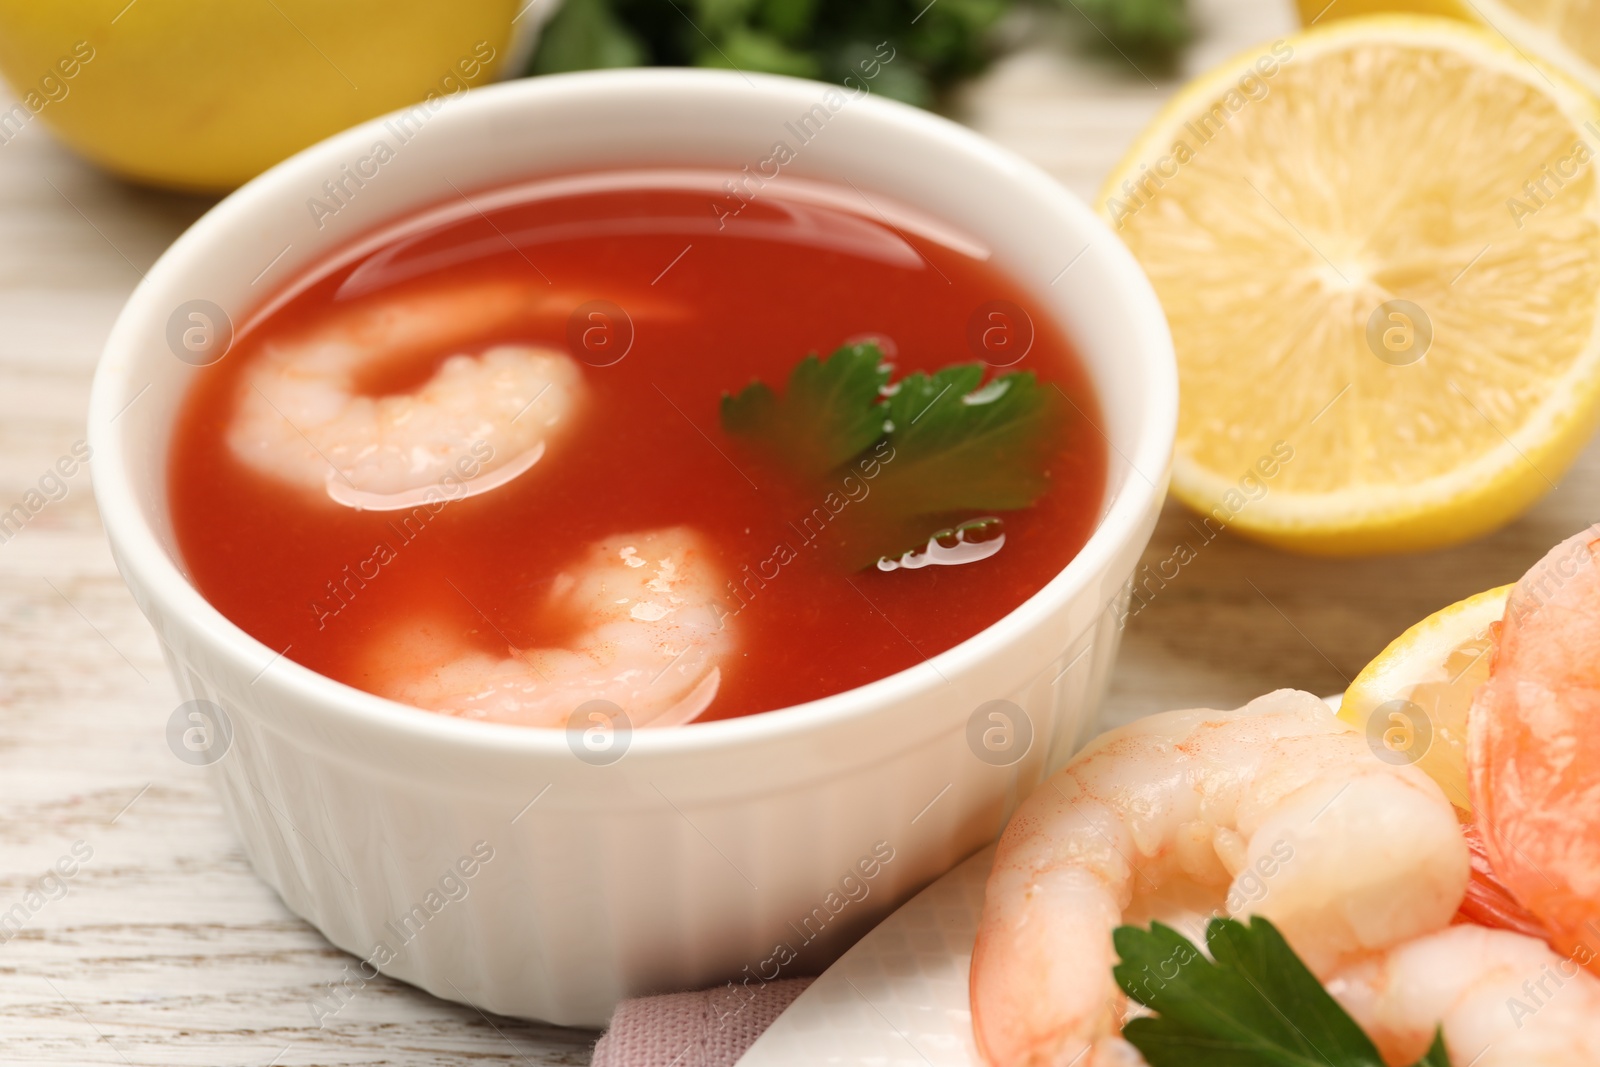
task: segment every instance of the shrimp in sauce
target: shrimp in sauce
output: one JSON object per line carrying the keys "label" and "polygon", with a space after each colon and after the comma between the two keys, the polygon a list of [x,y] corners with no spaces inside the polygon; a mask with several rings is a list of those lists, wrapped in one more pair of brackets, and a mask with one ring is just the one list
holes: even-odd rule
{"label": "shrimp in sauce", "polygon": [[467,468],[475,473],[455,493],[468,496],[490,491],[527,471],[544,455],[547,445],[572,423],[583,398],[581,367],[565,353],[524,345],[498,345],[476,354],[458,352],[443,359],[431,377],[410,392],[378,397],[361,393],[362,375],[427,351],[448,351],[463,340],[512,323],[527,309],[530,297],[520,285],[501,283],[445,288],[405,297],[382,296],[345,310],[297,337],[270,341],[245,372],[227,439],[234,456],[260,473],[306,489],[347,507],[388,511],[414,507]]}
{"label": "shrimp in sauce", "polygon": [[577,564],[560,575],[542,610],[572,634],[564,647],[484,650],[461,634],[430,620],[409,620],[372,643],[367,684],[381,695],[425,709],[471,719],[531,726],[564,727],[578,706],[594,700],[605,700],[623,710],[632,726],[672,726],[691,721],[708,707],[719,689],[722,666],[734,646],[733,631],[712,607],[723,579],[699,535],[684,526],[609,537],[591,546]]}

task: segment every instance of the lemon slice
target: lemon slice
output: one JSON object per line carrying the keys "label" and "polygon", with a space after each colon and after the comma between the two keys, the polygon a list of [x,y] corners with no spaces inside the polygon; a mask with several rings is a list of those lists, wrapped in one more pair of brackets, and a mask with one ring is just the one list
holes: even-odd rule
{"label": "lemon slice", "polygon": [[1333,19],[1386,12],[1410,12],[1440,15],[1484,24],[1501,33],[1517,47],[1530,51],[1557,65],[1584,82],[1592,91],[1600,92],[1600,3],[1595,0],[1331,0],[1298,0],[1302,22],[1308,25]]}
{"label": "lemon slice", "polygon": [[1467,716],[1475,690],[1488,678],[1496,636],[1495,625],[1501,620],[1512,585],[1505,585],[1475,595],[1442,609],[1408,629],[1360,672],[1343,697],[1338,716],[1364,731],[1375,753],[1387,762],[1415,764],[1439,783],[1452,803],[1464,811],[1471,811],[1467,762]]}
{"label": "lemon slice", "polygon": [[1340,21],[1240,55],[1187,87],[1155,120],[1110,177],[1097,203],[1143,265],[1166,309],[1178,354],[1181,404],[1172,489],[1217,528],[1226,527],[1284,547],[1332,555],[1411,550],[1463,541],[1507,522],[1551,487],[1586,441],[1600,408],[1600,192],[1593,161],[1600,152],[1600,102],[1576,83],[1531,61],[1489,31],[1437,17],[1386,16]]}

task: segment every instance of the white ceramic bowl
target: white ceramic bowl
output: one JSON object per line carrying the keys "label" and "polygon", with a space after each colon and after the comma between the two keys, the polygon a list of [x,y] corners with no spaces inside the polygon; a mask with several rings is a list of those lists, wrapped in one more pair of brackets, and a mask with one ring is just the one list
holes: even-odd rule
{"label": "white ceramic bowl", "polygon": [[[233,726],[232,746],[213,766],[224,805],[254,867],[294,910],[355,956],[346,986],[353,996],[373,968],[488,1011],[595,1026],[627,995],[817,971],[888,910],[997,834],[1012,807],[1079,743],[1105,687],[1118,639],[1119,602],[1163,499],[1176,420],[1176,371],[1162,311],[1134,259],[1090,210],[1036,168],[953,123],[909,107],[800,80],[707,71],[635,70],[554,76],[480,89],[438,106],[356,127],[294,156],[225,199],[182,236],[150,271],[116,322],[95,379],[90,416],[96,494],[119,569],[157,633],[183,696],[221,704]],[[577,759],[564,733],[462,721],[401,706],[321,677],[255,641],[213,608],[187,580],[166,509],[165,470],[173,418],[194,370],[168,346],[169,320],[186,301],[211,300],[240,323],[284,282],[367,230],[418,208],[530,177],[642,165],[754,168],[807,112],[821,126],[783,173],[842,182],[919,209],[977,237],[1073,339],[1098,388],[1112,461],[1101,524],[1078,556],[1040,592],[983,633],[913,669],[813,703],[741,719],[634,733],[623,759],[602,767]],[[975,710],[997,698],[1020,704],[1033,739],[1010,766],[968,743]],[[396,149],[332,216],[309,206],[382,139]]]}

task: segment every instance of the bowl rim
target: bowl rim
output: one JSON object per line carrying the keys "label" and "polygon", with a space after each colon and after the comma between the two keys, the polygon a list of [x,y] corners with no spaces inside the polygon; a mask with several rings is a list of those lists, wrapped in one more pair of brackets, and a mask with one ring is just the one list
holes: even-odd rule
{"label": "bowl rim", "polygon": [[[1123,463],[1128,469],[1085,544],[1044,586],[979,633],[909,668],[854,688],[796,705],[674,729],[634,729],[627,750],[631,760],[748,747],[826,731],[940,686],[995,654],[1081,595],[1163,501],[1177,427],[1177,372],[1170,334],[1156,293],[1132,254],[1087,204],[1032,163],[967,128],[909,105],[864,93],[850,103],[865,119],[989,162],[1078,231],[1102,243],[1101,267],[1131,306],[1141,389],[1136,448],[1124,453],[1111,444],[1108,464]],[[112,327],[93,377],[88,422],[95,498],[115,557],[137,599],[159,605],[160,616],[258,683],[269,679],[285,699],[359,730],[406,734],[414,741],[511,756],[571,758],[566,731],[468,720],[419,709],[344,684],[296,663],[250,635],[210,604],[168,555],[137,499],[123,433],[112,421],[125,405],[129,374],[145,339],[134,331],[141,310],[170,276],[186,272],[238,229],[248,228],[252,211],[344,160],[351,149],[364,149],[395,111],[339,132],[273,166],[215,204],[167,248],[134,289]],[[776,75],[679,68],[633,68],[547,75],[478,88],[449,101],[433,121],[451,112],[459,122],[477,113],[559,104],[564,98],[610,94],[748,94],[755,90],[797,103],[838,85]],[[164,477],[164,464],[141,477]]]}

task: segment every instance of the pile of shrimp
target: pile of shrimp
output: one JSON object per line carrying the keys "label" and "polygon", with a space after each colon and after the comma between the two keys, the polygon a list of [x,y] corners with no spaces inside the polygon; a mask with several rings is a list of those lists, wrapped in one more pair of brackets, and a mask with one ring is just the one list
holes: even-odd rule
{"label": "pile of shrimp", "polygon": [[[1098,738],[1020,806],[1001,839],[989,880],[971,967],[971,1006],[978,1049],[991,1067],[1132,1067],[1145,1061],[1119,1034],[1130,1008],[1113,978],[1112,930],[1123,922],[1167,921],[1200,942],[1208,915],[1267,917],[1394,1066],[1417,1062],[1440,1030],[1456,1067],[1565,1067],[1600,1063],[1600,969],[1600,628],[1599,525],[1560,545],[1526,575],[1510,599],[1492,667],[1468,718],[1475,825],[1467,833],[1440,787],[1417,768],[1380,761],[1361,735],[1310,694],[1280,689],[1233,711],[1191,710],[1152,716]],[[1469,883],[1492,888],[1464,911]],[[1492,927],[1472,920],[1498,915],[1509,919]]]}

